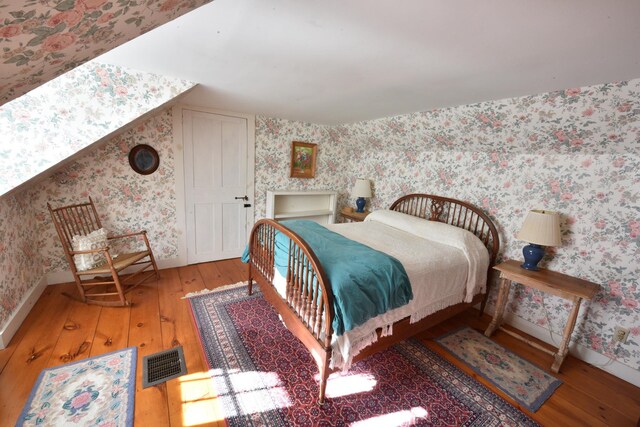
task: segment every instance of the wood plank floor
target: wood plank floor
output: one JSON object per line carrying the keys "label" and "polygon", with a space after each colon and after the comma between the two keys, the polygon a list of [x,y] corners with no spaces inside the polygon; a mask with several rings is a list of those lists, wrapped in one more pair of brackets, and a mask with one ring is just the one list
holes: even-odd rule
{"label": "wood plank floor", "polygon": [[[14,425],[41,369],[131,346],[138,346],[138,361],[135,410],[136,426],[225,425],[206,374],[206,369],[193,325],[187,301],[180,298],[189,292],[238,282],[246,278],[246,266],[235,259],[163,270],[160,280],[139,287],[128,296],[133,306],[125,308],[110,308],[85,305],[63,296],[62,292],[75,292],[74,284],[48,286],[7,348],[0,351],[0,426]],[[528,414],[542,424],[550,426],[635,426],[640,418],[640,389],[588,364],[569,356],[565,361],[558,376],[564,383],[537,412]],[[189,374],[154,387],[141,389],[142,356],[176,346],[183,346]],[[518,404],[450,355],[431,339],[465,324],[482,332],[491,319],[486,315],[479,319],[474,309],[424,332],[420,337],[426,345],[516,406]],[[539,366],[550,367],[552,356],[533,348],[499,330],[493,337],[497,342]]]}

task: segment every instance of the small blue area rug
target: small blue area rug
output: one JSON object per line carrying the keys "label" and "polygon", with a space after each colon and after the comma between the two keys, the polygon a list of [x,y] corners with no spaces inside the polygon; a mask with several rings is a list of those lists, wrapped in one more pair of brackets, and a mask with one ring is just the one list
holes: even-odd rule
{"label": "small blue area rug", "polygon": [[102,426],[106,427],[133,426],[134,403],[137,354],[137,347],[132,347],[49,369],[42,371],[15,426]]}
{"label": "small blue area rug", "polygon": [[482,334],[468,327],[464,327],[436,339],[436,341],[451,353],[469,366],[477,373],[495,385],[526,408],[533,412],[537,411],[562,383],[560,380],[549,374],[496,343]]}

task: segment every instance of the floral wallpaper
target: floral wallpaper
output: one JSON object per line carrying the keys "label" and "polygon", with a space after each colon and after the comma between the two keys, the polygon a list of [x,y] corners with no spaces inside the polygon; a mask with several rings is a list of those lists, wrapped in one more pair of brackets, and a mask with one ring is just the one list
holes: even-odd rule
{"label": "floral wallpaper", "polygon": [[[48,179],[34,187],[32,200],[36,208],[36,221],[38,229],[40,253],[46,273],[68,270],[68,265],[46,205],[48,201],[54,207],[85,201],[91,196],[104,226],[111,235],[146,230],[156,259],[176,258],[178,234],[176,212],[175,175],[171,109],[167,109],[130,129],[61,169]],[[148,175],[139,175],[131,169],[128,159],[128,152],[137,144],[146,144],[155,148],[159,155],[160,164],[156,172]],[[116,252],[134,248],[130,246],[115,248]]]}
{"label": "floral wallpaper", "polygon": [[[520,258],[523,244],[515,236],[528,210],[542,207],[559,211],[562,219],[563,246],[551,249],[543,262],[549,268],[599,283],[602,289],[593,301],[583,304],[574,337],[577,342],[635,369],[640,369],[640,290],[638,286],[640,250],[640,79],[406,115],[334,127],[263,117],[256,119],[256,217],[264,216],[266,189],[334,189],[340,192],[339,207],[355,202],[349,193],[356,177],[371,178],[374,195],[369,202],[374,207],[386,207],[399,195],[417,191],[448,195],[481,205],[494,219],[502,235],[502,258]],[[170,112],[166,110],[76,160],[44,182],[9,197],[0,198],[0,328],[25,293],[45,272],[64,270],[64,261],[45,209],[45,203],[62,204],[92,195],[105,218],[105,225],[115,231],[147,228],[159,259],[175,257],[178,227],[176,223]],[[560,334],[569,310],[567,301],[521,287],[512,297],[508,309],[517,316]],[[318,143],[317,173],[314,179],[289,178],[290,149],[292,140]],[[159,150],[162,169],[147,177],[133,174],[126,164],[126,153],[132,145],[145,142]],[[627,326],[632,332],[626,344],[613,345],[611,339],[614,325]]]}
{"label": "floral wallpaper", "polygon": [[38,250],[38,229],[33,200],[33,193],[26,191],[16,195],[0,198],[0,330],[2,330],[7,320],[20,304],[27,292],[39,282],[43,275],[42,259]]}
{"label": "floral wallpaper", "polygon": [[[271,190],[303,190],[307,189],[322,190],[343,190],[339,195],[338,203],[346,203],[347,194],[344,189],[348,187],[349,180],[355,181],[355,177],[352,177],[341,168],[340,163],[345,161],[347,154],[346,145],[340,143],[335,140],[332,128],[328,126],[258,116],[256,120],[255,185],[255,218],[261,218],[265,216],[266,208],[266,191]],[[315,178],[290,178],[291,145],[293,140],[317,144],[317,161]]]}
{"label": "floral wallpaper", "polygon": [[164,104],[194,86],[192,82],[164,77],[148,73],[133,72],[120,67],[90,62],[40,87],[19,99],[0,107],[0,128],[3,132],[3,137],[0,141],[0,165],[3,172],[0,176],[0,194],[5,193],[69,157],[75,153],[121,128],[140,116]]}
{"label": "floral wallpaper", "polygon": [[[172,126],[171,111],[163,111],[106,142],[97,143],[95,148],[79,155],[44,181],[40,180],[0,197],[0,330],[24,298],[46,273],[69,270],[46,207],[47,201],[56,206],[84,200],[91,195],[103,217],[103,226],[113,233],[147,229],[157,259],[177,257],[177,241]],[[125,70],[119,67],[90,62],[14,101],[0,107],[0,126],[4,135],[0,142],[0,189],[3,193],[112,133],[192,87],[194,83]],[[160,167],[155,173],[146,176],[138,175],[129,168],[127,156],[129,149],[140,142],[156,147],[161,159]]]}
{"label": "floral wallpaper", "polygon": [[[256,131],[256,216],[264,215],[264,190],[278,187],[333,188],[341,192],[340,206],[354,202],[349,193],[355,176],[372,179],[374,197],[368,202],[375,208],[388,207],[398,196],[412,192],[434,193],[466,200],[481,206],[492,216],[501,233],[502,259],[521,258],[521,249],[525,243],[514,238],[529,209],[542,208],[560,211],[562,221],[563,246],[550,249],[543,263],[549,268],[598,283],[602,287],[594,301],[584,304],[573,338],[580,343],[635,369],[640,369],[640,289],[638,285],[640,247],[640,79],[607,84],[387,118],[335,127],[323,127],[259,117]],[[520,287],[513,295],[508,309],[517,316],[561,335],[570,308],[568,301]],[[288,177],[290,141],[299,138],[308,129],[314,129],[319,143],[317,178],[301,183]],[[626,326],[632,331],[626,345],[613,345],[612,336],[614,325]]]}
{"label": "floral wallpaper", "polygon": [[[0,328],[30,288],[38,282],[44,273],[68,271],[68,265],[47,208],[47,201],[54,207],[93,199],[104,227],[113,235],[146,229],[156,259],[169,259],[177,257],[178,232],[176,214],[175,175],[171,109],[167,109],[140,123],[65,166],[47,179],[36,184],[14,196],[0,198],[0,321]],[[158,151],[160,162],[158,170],[151,175],[139,175],[132,170],[128,162],[128,153],[136,144],[149,144]],[[133,248],[143,243],[133,241],[127,246],[115,247],[116,252]],[[11,245],[6,242],[18,242]]]}
{"label": "floral wallpaper", "polygon": [[42,84],[148,31],[206,3],[211,0],[155,0],[151,1],[131,0],[71,0],[49,1],[22,0],[0,3],[0,105],[20,96]]}

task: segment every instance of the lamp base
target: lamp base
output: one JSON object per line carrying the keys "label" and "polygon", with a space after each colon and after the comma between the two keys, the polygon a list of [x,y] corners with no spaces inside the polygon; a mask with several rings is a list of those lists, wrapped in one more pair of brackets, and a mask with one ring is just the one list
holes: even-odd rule
{"label": "lamp base", "polygon": [[356,201],[357,210],[355,211],[358,213],[363,213],[366,202],[366,201],[364,197],[358,197]]}
{"label": "lamp base", "polygon": [[545,252],[543,247],[537,244],[530,243],[530,244],[523,247],[523,254],[525,262],[521,266],[522,268],[533,271],[537,271],[540,269],[537,265],[543,257]]}

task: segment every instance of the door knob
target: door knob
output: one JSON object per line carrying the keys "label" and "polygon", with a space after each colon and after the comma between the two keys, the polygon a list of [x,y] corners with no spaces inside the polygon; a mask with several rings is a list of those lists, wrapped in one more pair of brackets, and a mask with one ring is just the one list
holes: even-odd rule
{"label": "door knob", "polygon": [[244,195],[246,196],[239,197],[235,197],[236,200],[242,200],[247,201],[249,200],[248,196]]}

